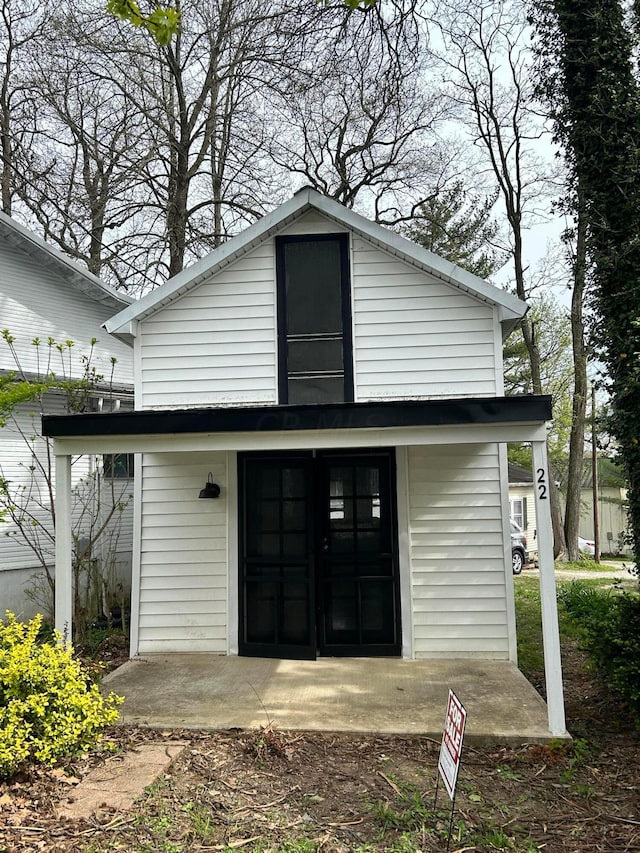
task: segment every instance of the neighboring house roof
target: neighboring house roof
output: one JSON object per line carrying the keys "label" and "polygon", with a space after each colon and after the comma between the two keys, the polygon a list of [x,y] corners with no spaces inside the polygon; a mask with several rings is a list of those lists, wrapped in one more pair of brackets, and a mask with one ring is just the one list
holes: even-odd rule
{"label": "neighboring house roof", "polygon": [[79,292],[115,311],[120,311],[134,301],[130,296],[116,291],[105,284],[97,277],[85,269],[76,262],[4,213],[0,211],[0,241],[20,250],[54,272]]}
{"label": "neighboring house roof", "polygon": [[[627,486],[623,470],[612,460],[606,457],[598,456],[597,460],[598,472],[598,486],[601,488],[626,488]],[[582,489],[591,489],[593,484],[592,467],[592,457],[585,457],[583,464],[583,471],[581,485]]]}
{"label": "neighboring house roof", "polygon": [[300,190],[289,200],[205,257],[112,318],[104,324],[107,331],[124,340],[135,337],[135,322],[153,314],[250,250],[310,210],[315,210],[336,223],[339,228],[351,231],[399,258],[487,303],[498,306],[505,336],[511,331],[528,310],[526,304],[507,292],[498,288],[390,230],[364,217],[310,188]]}
{"label": "neighboring house roof", "polygon": [[531,485],[533,482],[533,475],[531,471],[521,466],[512,463],[508,463],[508,479],[509,485]]}

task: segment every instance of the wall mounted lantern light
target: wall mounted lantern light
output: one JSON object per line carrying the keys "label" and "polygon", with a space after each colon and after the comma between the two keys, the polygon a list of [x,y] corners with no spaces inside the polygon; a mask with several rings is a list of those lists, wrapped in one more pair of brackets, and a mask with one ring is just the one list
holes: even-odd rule
{"label": "wall mounted lantern light", "polygon": [[219,497],[221,492],[220,486],[213,481],[213,476],[210,471],[205,486],[199,493],[199,498],[203,498],[214,499]]}

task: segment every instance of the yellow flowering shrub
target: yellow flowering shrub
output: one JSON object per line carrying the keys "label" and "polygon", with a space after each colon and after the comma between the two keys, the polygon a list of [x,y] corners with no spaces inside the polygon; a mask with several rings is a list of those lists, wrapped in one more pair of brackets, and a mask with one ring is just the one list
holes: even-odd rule
{"label": "yellow flowering shrub", "polygon": [[39,615],[27,623],[18,622],[13,613],[7,611],[5,622],[0,619],[0,778],[8,778],[29,760],[52,765],[59,757],[67,757],[96,744],[104,727],[117,721],[120,698],[111,692],[106,698],[100,694],[97,684],[90,682],[78,660],[74,659],[71,647],[63,644],[57,633],[55,644],[38,642],[42,619]]}

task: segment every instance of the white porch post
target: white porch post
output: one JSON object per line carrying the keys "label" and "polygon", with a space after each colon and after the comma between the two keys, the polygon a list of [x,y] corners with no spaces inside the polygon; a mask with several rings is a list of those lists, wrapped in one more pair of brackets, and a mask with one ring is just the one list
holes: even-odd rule
{"label": "white porch post", "polygon": [[71,456],[55,454],[55,511],[56,523],[55,546],[55,627],[62,635],[65,641],[70,643],[72,639],[72,616],[73,612],[72,575],[71,497]]}
{"label": "white porch post", "polygon": [[549,493],[549,477],[546,441],[533,441],[534,490],[536,510],[542,625],[549,728],[552,735],[561,736],[566,735],[566,731],[557,605],[553,545],[553,539]]}

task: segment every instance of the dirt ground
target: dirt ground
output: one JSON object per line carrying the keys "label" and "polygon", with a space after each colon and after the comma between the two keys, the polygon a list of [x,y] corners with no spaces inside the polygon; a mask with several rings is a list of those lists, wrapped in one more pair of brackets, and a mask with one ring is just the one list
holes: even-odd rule
{"label": "dirt ground", "polygon": [[[434,807],[438,743],[421,738],[303,734],[279,732],[276,721],[260,732],[197,733],[181,731],[161,732],[119,727],[108,732],[109,745],[53,771],[38,770],[0,786],[0,851],[17,851],[252,851],[256,853],[335,853],[339,851],[413,853],[446,850],[449,824],[449,799],[441,787]],[[450,851],[609,851],[640,851],[640,736],[616,700],[598,687],[579,649],[570,644],[564,651],[568,726],[574,737],[573,745],[465,748],[453,818]],[[90,820],[58,819],[57,807],[73,795],[74,786],[96,763],[117,759],[117,748],[130,749],[150,739],[183,739],[190,745],[167,773],[152,786],[130,812],[115,813],[101,807]],[[124,651],[111,648],[112,666]]]}

